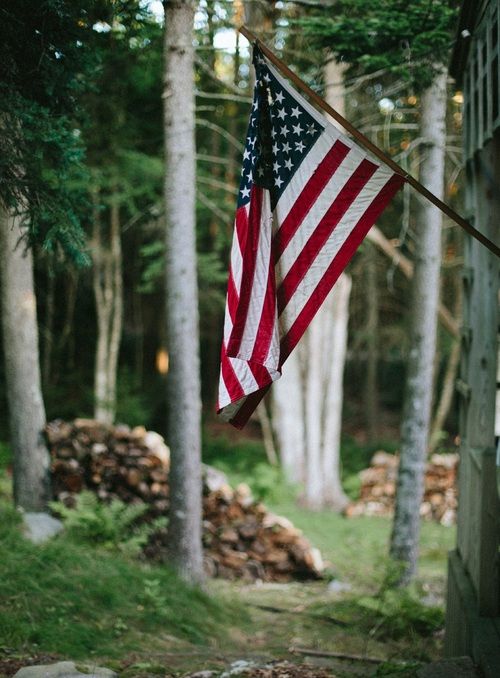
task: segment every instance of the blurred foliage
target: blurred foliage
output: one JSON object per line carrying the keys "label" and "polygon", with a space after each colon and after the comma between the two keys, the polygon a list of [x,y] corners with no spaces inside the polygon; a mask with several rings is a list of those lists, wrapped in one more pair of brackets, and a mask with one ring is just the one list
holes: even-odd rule
{"label": "blurred foliage", "polygon": [[378,70],[388,70],[394,75],[403,76],[418,92],[431,84],[437,66],[448,64],[452,34],[457,18],[459,3],[455,0],[419,0],[409,3],[403,0],[341,0],[335,4],[335,11],[320,10],[298,21],[313,43],[325,48],[339,60],[349,65],[352,73],[372,73]]}
{"label": "blurred foliage", "polygon": [[49,251],[59,245],[63,251],[80,264],[86,263],[81,217],[85,209],[85,196],[74,185],[84,181],[85,172],[78,119],[80,112],[78,97],[86,86],[86,75],[94,63],[88,40],[91,30],[90,18],[96,4],[93,0],[76,4],[53,0],[33,4],[27,0],[6,0],[0,9],[0,61],[2,68],[0,83],[0,176],[0,198],[7,207],[25,215],[30,239],[42,243]]}
{"label": "blurred foliage", "polygon": [[287,484],[280,468],[271,466],[267,460],[264,447],[260,441],[242,440],[235,443],[223,437],[204,436],[203,445],[203,462],[216,467],[227,475],[230,483],[235,486],[242,482],[248,484],[255,498],[260,500],[271,501],[278,501],[295,495],[295,489]]}

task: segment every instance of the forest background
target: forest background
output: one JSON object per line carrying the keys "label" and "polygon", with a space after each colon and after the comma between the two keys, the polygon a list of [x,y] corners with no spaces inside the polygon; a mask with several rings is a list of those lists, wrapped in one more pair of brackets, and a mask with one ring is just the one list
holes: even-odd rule
{"label": "forest background", "polygon": [[[72,76],[53,83],[30,108],[21,97],[13,102],[38,151],[24,167],[32,182],[21,182],[12,195],[30,205],[29,236],[34,258],[43,394],[48,419],[86,417],[147,427],[163,434],[168,443],[166,382],[169,364],[164,292],[163,129],[162,112],[163,32],[161,4],[150,1],[60,3],[60,25],[50,26],[47,48],[53,63],[67,60]],[[421,88],[428,85],[429,44],[439,44],[445,62],[457,7],[451,2],[430,3],[443,22],[437,24],[420,2],[404,26],[391,27],[383,37],[389,49],[377,58],[375,41],[352,45],[374,3],[337,2],[347,19],[339,34],[324,21],[330,2],[233,2],[201,0],[195,13],[196,161],[196,213],[204,460],[222,466],[234,480],[246,480],[257,495],[278,504],[293,497],[307,504],[307,492],[286,486],[274,461],[273,447],[284,460],[276,404],[268,401],[242,434],[217,421],[215,411],[229,249],[253,80],[248,43],[235,29],[245,19],[290,67],[322,95],[341,101],[348,119],[415,176],[427,152],[421,126]],[[356,498],[359,487],[358,471],[367,466],[375,449],[397,450],[414,307],[409,302],[413,266],[417,256],[418,200],[406,187],[384,214],[351,263],[343,323],[348,329],[343,399],[338,400],[334,416],[343,417],[339,468],[347,498]],[[459,358],[461,233],[450,223],[444,222],[438,342],[434,360],[432,449],[456,450],[457,420],[452,388]],[[459,194],[461,161],[461,95],[449,87],[445,135],[445,199],[453,204]],[[378,25],[407,11],[397,0],[383,4]],[[393,38],[399,31],[409,36],[422,19],[429,21],[429,34],[417,39]],[[29,63],[30,22],[26,22],[26,37],[15,35]],[[345,59],[332,60],[332,41],[341,39]],[[1,412],[6,413],[4,365],[0,369]],[[0,418],[0,440],[9,440],[7,416]],[[44,117],[44,96],[57,103],[53,112]],[[10,461],[8,445],[2,445],[2,464]],[[29,69],[24,73],[26,92],[33,86]]]}

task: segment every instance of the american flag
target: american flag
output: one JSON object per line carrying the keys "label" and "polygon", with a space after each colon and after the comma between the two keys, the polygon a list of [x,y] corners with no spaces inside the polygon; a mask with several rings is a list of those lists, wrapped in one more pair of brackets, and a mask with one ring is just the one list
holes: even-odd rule
{"label": "american flag", "polygon": [[372,225],[405,180],[374,159],[334,126],[283,79],[258,48],[253,48],[256,82],[244,153],[231,254],[219,383],[218,410],[221,417],[239,428],[243,427],[273,382],[280,377],[283,364],[300,339],[314,316]]}

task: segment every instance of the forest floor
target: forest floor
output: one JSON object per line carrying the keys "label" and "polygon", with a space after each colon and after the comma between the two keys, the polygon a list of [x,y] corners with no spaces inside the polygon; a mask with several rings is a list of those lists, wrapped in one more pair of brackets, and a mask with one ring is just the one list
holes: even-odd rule
{"label": "forest floor", "polygon": [[[0,678],[13,675],[20,666],[69,659],[113,668],[126,678],[145,678],[151,676],[190,676],[200,671],[213,671],[211,677],[244,675],[265,678],[321,678],[325,677],[413,675],[416,666],[440,658],[443,638],[446,553],[454,545],[455,529],[428,522],[423,524],[418,579],[410,590],[398,591],[390,587],[391,574],[386,556],[391,524],[390,519],[362,517],[347,519],[328,511],[312,513],[298,507],[291,492],[281,487],[266,465],[251,468],[254,490],[266,496],[268,508],[291,519],[320,550],[329,567],[324,581],[308,583],[247,583],[209,580],[204,594],[181,585],[165,567],[136,562],[121,554],[74,543],[64,536],[38,548],[20,537],[19,518],[10,507],[10,480],[0,472],[0,540],[4,557],[0,560]],[[222,455],[219,465],[229,472],[233,482],[249,476],[244,453],[229,470]],[[355,480],[346,478],[347,484],[355,485]]]}

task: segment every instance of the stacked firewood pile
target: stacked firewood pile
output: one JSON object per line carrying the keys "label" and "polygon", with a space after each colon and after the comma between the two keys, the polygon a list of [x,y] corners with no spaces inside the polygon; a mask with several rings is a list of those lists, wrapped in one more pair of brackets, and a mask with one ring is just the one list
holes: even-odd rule
{"label": "stacked firewood pile", "polygon": [[[169,450],[159,434],[146,431],[143,427],[107,426],[91,420],[78,419],[72,422],[54,421],[47,425],[46,434],[52,456],[52,484],[55,498],[69,507],[75,506],[77,494],[83,490],[91,490],[103,501],[109,502],[116,497],[127,503],[145,502],[149,509],[143,518],[152,519],[166,514],[169,504],[168,472],[169,468]],[[206,570],[209,575],[227,578],[244,578],[250,580],[279,581],[319,578],[323,567],[320,554],[287,519],[270,514],[264,506],[253,498],[247,485],[241,484],[233,491],[224,475],[211,467],[204,467],[203,534]],[[148,558],[161,559],[166,555],[166,529],[159,528],[151,537],[144,551]]]}
{"label": "stacked firewood pile", "polygon": [[[396,483],[399,460],[398,456],[379,451],[372,458],[370,467],[360,472],[361,486],[360,499],[346,507],[345,514],[349,517],[361,515],[389,515],[393,513],[396,488]],[[424,495],[420,510],[421,516],[425,519],[434,520],[444,525],[451,525],[455,523],[457,503],[457,489],[456,484],[457,478],[458,454],[433,454],[426,466]]]}

